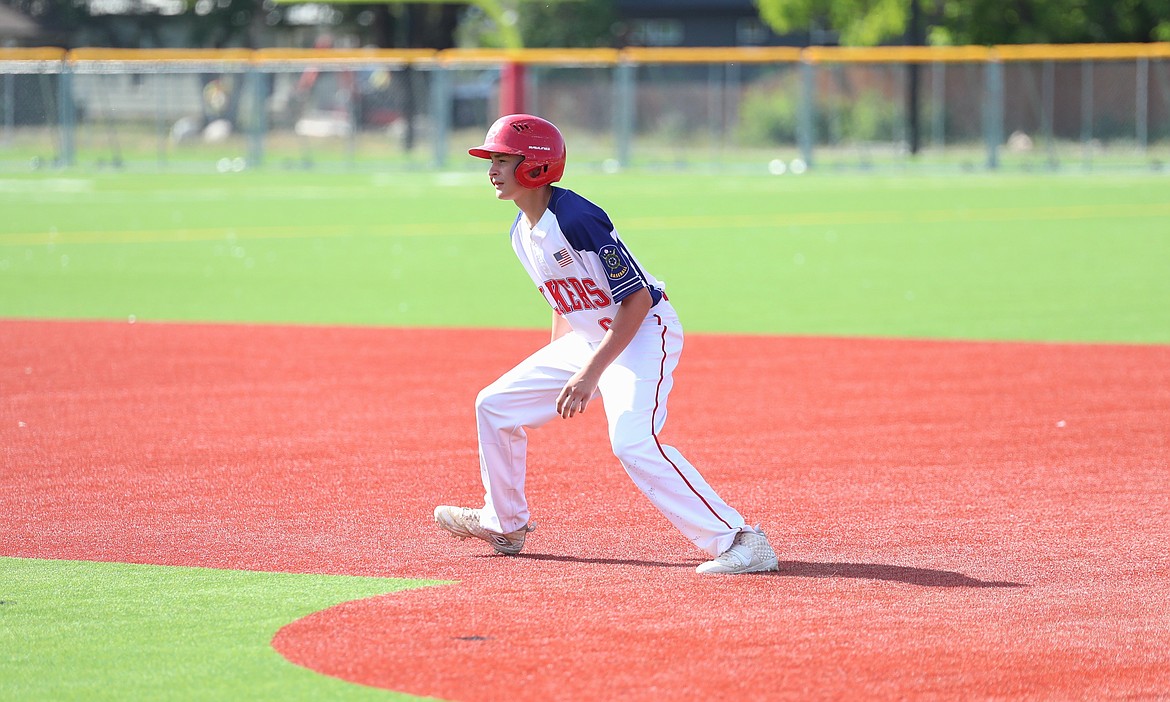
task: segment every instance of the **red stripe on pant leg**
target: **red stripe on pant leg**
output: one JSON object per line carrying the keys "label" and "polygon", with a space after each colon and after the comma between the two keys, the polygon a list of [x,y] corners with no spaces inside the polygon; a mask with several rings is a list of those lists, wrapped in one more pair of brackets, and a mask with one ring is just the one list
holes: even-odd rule
{"label": "red stripe on pant leg", "polygon": [[652,416],[652,422],[651,431],[657,447],[663,458],[669,463],[691,491],[697,496],[713,515],[729,529],[733,529],[711,506],[707,501],[693,486],[674,462],[667,456],[658,438],[655,419],[659,405],[659,398],[665,374],[665,365],[668,355],[666,349],[666,337],[667,329],[659,315],[655,314],[654,316],[662,330],[661,336],[662,342],[662,356],[660,364],[660,375],[655,397],[655,406]]}

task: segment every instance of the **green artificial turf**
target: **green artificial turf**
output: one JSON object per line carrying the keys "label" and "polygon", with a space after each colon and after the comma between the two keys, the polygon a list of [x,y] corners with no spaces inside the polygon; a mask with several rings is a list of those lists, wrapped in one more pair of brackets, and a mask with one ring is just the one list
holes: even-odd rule
{"label": "green artificial turf", "polygon": [[[647,269],[664,280],[690,331],[1023,340],[1170,343],[1170,181],[1157,175],[781,176],[665,173],[573,176],[564,183],[604,206]],[[495,201],[482,174],[321,174],[267,171],[209,175],[68,172],[52,175],[0,176],[0,317],[482,327],[544,327],[550,314],[511,252],[506,236],[515,206]],[[332,604],[426,584],[416,581],[0,558],[0,699],[401,699],[400,695],[341,682],[294,666],[272,650],[270,640],[281,626]]]}
{"label": "green artificial turf", "polygon": [[437,583],[383,578],[234,571],[112,563],[0,558],[0,700],[285,700],[318,699],[375,700],[414,700],[411,696],[355,685],[293,665],[273,650],[269,642],[282,626],[338,603]]}
{"label": "green artificial turf", "polygon": [[[1170,343],[1170,181],[1159,175],[1116,174],[792,176],[696,174],[594,174],[572,177],[564,183],[604,206],[647,269],[668,283],[668,291],[691,331],[1065,341]],[[516,212],[513,204],[496,202],[484,176],[475,173],[333,174],[264,171],[210,175],[112,173],[0,177],[0,317],[211,321],[506,328],[546,326],[549,313],[512,254],[505,234]]]}

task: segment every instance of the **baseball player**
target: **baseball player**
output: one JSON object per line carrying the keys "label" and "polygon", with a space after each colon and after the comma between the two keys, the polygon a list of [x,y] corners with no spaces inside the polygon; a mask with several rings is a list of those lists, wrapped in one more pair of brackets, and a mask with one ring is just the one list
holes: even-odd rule
{"label": "baseball player", "polygon": [[533,115],[515,114],[499,118],[488,131],[484,144],[469,150],[470,155],[489,160],[488,175],[498,199],[513,201],[520,210],[510,232],[514,252],[553,312],[552,341],[480,392],[476,404],[480,466],[485,495],[482,509],[440,506],[434,512],[436,523],[456,537],[482,539],[503,555],[519,554],[533,528],[525,493],[527,431],[559,417],[566,420],[586,411],[595,397],[603,397],[612,450],[638,488],[684,536],[713,558],[697,567],[698,573],[747,573],[777,569],[777,558],[765,535],[725,502],[678,450],[660,441],[672,379],[683,345],[682,326],[660,283],[629,251],[604,210],[572,191],[551,185],[562,177],[567,158],[563,136],[553,124]]}

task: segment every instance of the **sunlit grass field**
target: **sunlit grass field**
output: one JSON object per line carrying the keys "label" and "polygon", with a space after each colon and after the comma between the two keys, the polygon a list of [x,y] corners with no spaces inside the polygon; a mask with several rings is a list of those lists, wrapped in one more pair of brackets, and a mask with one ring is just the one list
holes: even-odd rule
{"label": "sunlit grass field", "polygon": [[[664,281],[690,332],[1170,344],[1170,178],[1156,175],[824,175],[784,176],[657,173],[570,174],[564,184],[604,206],[643,265]],[[522,328],[546,327],[550,313],[513,255],[506,235],[516,208],[495,200],[484,176],[466,173],[324,174],[272,171],[195,175],[71,171],[37,176],[0,176],[0,318]],[[0,558],[0,595],[14,623],[0,638],[13,653],[0,669],[0,699],[228,698],[243,695],[253,699],[403,699],[407,696],[341,682],[288,664],[269,645],[277,627],[335,603],[431,582]]]}
{"label": "sunlit grass field", "polygon": [[137,699],[226,699],[279,700],[302,699],[393,700],[419,698],[349,684],[290,664],[269,646],[277,630],[291,621],[342,602],[438,583],[385,578],[168,567],[150,565],[9,558],[0,557],[0,584],[7,604],[23,605],[0,632],[0,640],[8,654],[0,663],[0,699],[114,700]]}
{"label": "sunlit grass field", "polygon": [[[803,175],[799,176],[654,173],[570,174],[563,183],[605,207],[644,266],[663,281],[690,331],[776,334],[1156,343],[1170,342],[1170,179],[1152,174]],[[483,175],[468,173],[325,174],[261,171],[198,175],[103,172],[0,177],[0,317],[514,328],[545,326],[549,313],[511,252],[506,234],[516,211],[511,203],[497,202]]]}

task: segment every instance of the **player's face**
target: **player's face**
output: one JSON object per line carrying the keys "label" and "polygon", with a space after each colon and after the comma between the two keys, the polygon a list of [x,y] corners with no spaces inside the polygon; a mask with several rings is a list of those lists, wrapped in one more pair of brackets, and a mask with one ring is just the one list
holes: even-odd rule
{"label": "player's face", "polygon": [[515,171],[522,159],[519,155],[498,154],[492,154],[488,175],[496,191],[498,200],[513,200],[525,189],[516,181]]}

